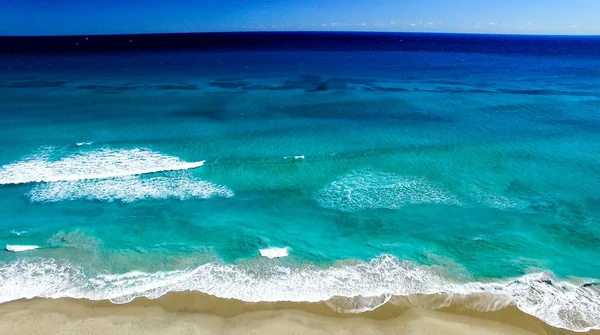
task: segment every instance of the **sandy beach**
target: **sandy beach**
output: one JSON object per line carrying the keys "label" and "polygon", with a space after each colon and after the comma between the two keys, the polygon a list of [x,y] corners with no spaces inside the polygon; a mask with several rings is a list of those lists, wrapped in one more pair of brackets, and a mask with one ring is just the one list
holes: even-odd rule
{"label": "sandy beach", "polygon": [[[138,299],[128,304],[116,305],[106,301],[96,301],[65,299],[38,299],[14,301],[0,305],[0,334],[164,334],[461,334],[573,334],[571,332],[551,327],[513,307],[509,307],[495,312],[471,312],[452,307],[434,311],[420,308],[402,308],[388,304],[374,311],[361,314],[338,314],[322,303],[312,304],[288,303],[264,303],[250,304],[239,301],[220,299],[197,293],[170,293],[156,300]],[[600,334],[593,330],[590,334]]]}

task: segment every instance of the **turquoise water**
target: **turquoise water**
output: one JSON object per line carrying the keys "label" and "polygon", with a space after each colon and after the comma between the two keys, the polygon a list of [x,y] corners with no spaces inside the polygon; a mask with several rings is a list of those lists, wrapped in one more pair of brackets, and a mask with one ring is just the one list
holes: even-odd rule
{"label": "turquoise water", "polygon": [[[556,326],[580,331],[600,326],[600,292],[595,284],[600,256],[600,75],[600,60],[582,57],[420,52],[170,52],[63,56],[3,56],[0,83],[0,239],[8,251],[0,253],[0,301],[34,297],[78,297],[126,302],[138,296],[158,297],[169,291],[195,290],[223,297],[254,301],[321,301],[344,296],[345,303],[331,303],[336,310],[352,312],[372,309],[394,297],[420,293],[454,295],[487,294],[487,310],[503,301]],[[24,252],[14,246],[31,246]]]}

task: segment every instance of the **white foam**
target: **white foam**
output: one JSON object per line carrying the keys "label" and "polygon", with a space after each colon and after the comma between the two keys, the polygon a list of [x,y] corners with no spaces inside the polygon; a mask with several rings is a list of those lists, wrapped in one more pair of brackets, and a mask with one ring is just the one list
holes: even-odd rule
{"label": "white foam", "polygon": [[336,311],[340,313],[350,313],[357,314],[372,311],[384,305],[391,300],[392,296],[391,294],[385,294],[375,297],[366,297],[362,296],[352,297],[334,297],[327,300],[326,303],[329,307]]}
{"label": "white foam", "polygon": [[505,210],[512,209],[523,209],[527,207],[527,204],[520,200],[514,199],[509,198],[500,194],[485,190],[478,187],[474,187],[472,192],[474,197],[480,202],[485,205],[492,208]]}
{"label": "white foam", "polygon": [[28,251],[34,250],[40,248],[39,246],[35,245],[11,245],[7,244],[6,246],[6,250],[9,251],[17,253],[19,252]]}
{"label": "white foam", "polygon": [[262,257],[270,258],[270,259],[274,258],[278,258],[287,257],[288,255],[288,249],[287,247],[281,248],[271,247],[273,248],[260,249],[259,252]]}
{"label": "white foam", "polygon": [[13,229],[13,230],[10,231],[10,233],[11,233],[18,236],[22,235],[28,232],[28,230],[18,231]]}
{"label": "white foam", "polygon": [[49,182],[112,178],[168,171],[193,169],[203,165],[204,161],[190,162],[183,161],[176,157],[165,155],[146,149],[104,149],[89,151],[82,151],[57,160],[51,160],[45,151],[16,162],[0,167],[0,184],[14,184],[36,182]]}
{"label": "white foam", "polygon": [[[408,297],[407,301],[416,300],[410,304],[429,306],[416,294],[441,298],[434,304],[442,307],[462,297],[476,297],[476,305],[488,301],[502,301],[500,306],[486,305],[487,309],[500,308],[510,303],[553,326],[578,331],[600,328],[600,288],[592,286],[585,287],[575,282],[559,281],[544,273],[533,273],[512,279],[489,282],[466,282],[449,278],[440,267],[420,266],[385,255],[367,262],[342,262],[326,268],[307,266],[293,268],[264,263],[251,264],[247,266],[215,263],[208,263],[186,270],[158,272],[153,273],[133,272],[122,274],[102,274],[88,277],[80,268],[52,259],[20,260],[0,265],[0,302],[37,297],[54,298],[69,297],[96,300],[109,299],[116,303],[126,303],[137,297],[157,298],[171,291],[197,291],[223,298],[231,298],[251,302],[270,302],[281,301],[312,302],[327,301],[341,311],[354,312],[373,309],[394,297]],[[352,298],[344,303],[343,297]]]}
{"label": "white foam", "polygon": [[373,171],[361,171],[347,174],[324,188],[319,194],[317,200],[322,207],[336,209],[344,211],[353,211],[371,208],[377,208],[396,209],[409,204],[436,203],[459,205],[460,201],[454,196],[437,185],[423,178],[415,177],[409,177],[388,173]]}
{"label": "white foam", "polygon": [[86,146],[90,145],[94,143],[95,142],[92,141],[88,142],[77,142],[76,145],[79,146]]}
{"label": "white foam", "polygon": [[294,159],[305,159],[305,155],[301,155],[299,156],[294,156]]}
{"label": "white foam", "polygon": [[172,172],[165,176],[153,177],[130,176],[130,177],[95,180],[65,181],[37,184],[28,194],[32,202],[52,202],[68,200],[90,200],[113,201],[131,202],[140,200],[157,199],[178,198],[182,200],[193,198],[205,199],[213,197],[233,197],[235,193],[226,187],[192,177],[188,174],[179,172]]}

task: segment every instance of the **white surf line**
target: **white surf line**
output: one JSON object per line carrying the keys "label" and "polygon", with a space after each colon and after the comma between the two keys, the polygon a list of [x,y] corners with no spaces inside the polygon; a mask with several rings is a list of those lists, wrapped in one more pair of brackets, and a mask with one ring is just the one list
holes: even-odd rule
{"label": "white surf line", "polygon": [[7,244],[5,248],[6,250],[7,251],[8,251],[16,253],[21,252],[34,250],[40,248],[40,246],[36,245],[13,245]]}
{"label": "white surf line", "polygon": [[287,257],[288,255],[288,248],[286,247],[282,248],[274,247],[270,247],[272,248],[259,249],[259,252],[262,257],[265,257],[270,259],[277,258]]}
{"label": "white surf line", "polygon": [[205,161],[187,162],[173,156],[166,155],[146,149],[101,149],[88,152],[79,152],[62,158],[58,160],[50,160],[42,155],[34,155],[19,161],[5,165],[0,167],[0,184],[18,184],[36,182],[51,182],[114,178],[162,172],[193,169],[203,165]]}

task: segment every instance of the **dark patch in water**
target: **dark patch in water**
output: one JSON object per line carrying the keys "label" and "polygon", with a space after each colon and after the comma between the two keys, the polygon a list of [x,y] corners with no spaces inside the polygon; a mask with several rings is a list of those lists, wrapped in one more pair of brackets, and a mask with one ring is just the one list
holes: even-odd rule
{"label": "dark patch in water", "polygon": [[304,75],[297,79],[293,80],[285,80],[281,86],[282,87],[290,88],[291,89],[308,88],[320,83],[322,80],[319,76],[313,75]]}
{"label": "dark patch in water", "polygon": [[210,91],[208,92],[204,92],[205,94],[216,95],[224,95],[239,94],[243,94],[247,92],[245,91]]}
{"label": "dark patch in water", "polygon": [[326,83],[324,82],[322,82],[318,84],[312,89],[306,89],[305,92],[320,92],[327,91],[328,89],[328,87]]}
{"label": "dark patch in water", "polygon": [[228,95],[206,95],[205,98],[201,99],[197,105],[188,105],[179,109],[171,111],[169,115],[174,117],[197,118],[203,118],[211,120],[222,121],[239,117],[239,111],[230,111],[228,107],[231,99]]}
{"label": "dark patch in water", "polygon": [[90,90],[99,93],[118,93],[127,91],[136,90],[142,88],[142,86],[138,86],[130,84],[125,84],[121,85],[84,85],[76,86],[76,89],[85,90]]}
{"label": "dark patch in water", "polygon": [[223,111],[216,109],[205,109],[200,108],[196,109],[180,110],[169,113],[169,115],[177,117],[196,118],[204,118],[212,120],[221,121],[227,120],[223,116]]}
{"label": "dark patch in water", "polygon": [[366,80],[346,78],[333,78],[325,80],[315,75],[306,75],[296,79],[285,80],[278,85],[251,84],[241,81],[214,81],[208,84],[217,88],[229,89],[241,89],[247,91],[254,91],[259,90],[274,91],[302,90],[306,92],[317,92],[337,90],[342,91],[349,89],[348,84],[371,85],[371,82]]}
{"label": "dark patch in water", "polygon": [[187,85],[163,85],[149,86],[149,88],[161,90],[197,90],[201,89],[198,86],[194,85],[189,85],[185,84]]}
{"label": "dark patch in water", "polygon": [[498,89],[499,92],[510,94],[531,95],[557,95],[562,93],[553,90],[535,89]]}
{"label": "dark patch in water", "polygon": [[353,78],[340,77],[336,78],[331,78],[328,82],[328,83],[335,82],[342,82],[346,84],[353,84],[360,85],[373,86],[373,82],[371,80],[359,78]]}
{"label": "dark patch in water", "polygon": [[498,93],[494,91],[477,88],[456,87],[446,86],[439,86],[435,88],[413,88],[413,91],[419,92],[438,93]]}
{"label": "dark patch in water", "polygon": [[75,89],[90,90],[107,90],[115,88],[113,87],[115,86],[103,85],[80,85],[75,87],[77,88]]}
{"label": "dark patch in water", "polygon": [[578,103],[580,103],[586,105],[588,105],[594,107],[599,107],[600,109],[600,99],[596,99],[592,100],[585,100]]}
{"label": "dark patch in water", "polygon": [[494,93],[493,91],[482,89],[471,88],[466,90],[468,91],[466,92],[473,93]]}
{"label": "dark patch in water", "polygon": [[368,100],[342,101],[292,105],[284,106],[271,106],[249,110],[242,113],[238,110],[231,110],[227,107],[231,100],[231,96],[223,95],[209,95],[196,107],[188,107],[170,112],[173,117],[188,117],[203,118],[219,121],[254,118],[263,118],[267,119],[280,118],[296,118],[334,120],[360,120],[369,121],[390,120],[400,122],[427,122],[444,123],[453,122],[453,118],[443,115],[433,114],[411,105],[405,101],[396,99],[386,100]]}
{"label": "dark patch in water", "polygon": [[278,86],[258,85],[248,85],[241,88],[246,91],[259,90],[279,91],[286,90],[293,90],[297,89],[297,88],[286,86]]}
{"label": "dark patch in water", "polygon": [[91,90],[96,93],[109,94],[119,94],[123,93],[123,91],[119,91],[107,89],[108,90]]}
{"label": "dark patch in water", "polygon": [[399,87],[386,87],[376,86],[372,86],[373,91],[374,90],[386,92],[408,92],[409,90],[405,88]]}
{"label": "dark patch in water", "polygon": [[340,78],[332,78],[328,80],[327,79],[326,84],[329,90],[338,90],[343,91],[349,89],[348,85],[352,83],[352,82],[346,79]]}
{"label": "dark patch in water", "polygon": [[[255,257],[259,255],[259,250],[267,246],[261,238],[253,234],[250,234],[242,231],[240,232],[228,233],[229,238],[223,247],[220,253],[223,258],[230,261],[246,258]],[[243,225],[240,221],[240,225],[243,226]]]}
{"label": "dark patch in water", "polygon": [[24,81],[12,82],[0,85],[0,87],[7,88],[52,88],[63,87],[68,81],[56,81],[34,80]]}
{"label": "dark patch in water", "polygon": [[536,116],[536,112],[542,107],[541,104],[525,103],[517,103],[515,104],[504,104],[490,105],[479,107],[476,110],[483,113],[490,114],[490,116],[503,114],[504,115],[515,115],[515,117],[520,117],[531,118]]}
{"label": "dark patch in water", "polygon": [[395,100],[380,100],[366,101],[362,100],[307,104],[303,104],[288,106],[274,106],[267,109],[261,113],[266,117],[270,117],[274,115],[302,118],[325,119],[375,120],[380,119],[389,119],[402,122],[453,122],[450,118],[438,115],[428,113],[407,103],[406,101],[394,99]]}
{"label": "dark patch in water", "polygon": [[297,79],[284,81],[279,85],[246,85],[241,88],[248,91],[251,90],[265,90],[276,91],[299,90],[303,90],[306,92],[318,92],[330,90],[345,90],[347,87],[347,83],[344,79],[336,78],[325,81],[318,76],[312,75],[306,75]]}
{"label": "dark patch in water", "polygon": [[238,89],[248,85],[247,83],[240,81],[215,81],[207,83],[210,86],[215,87],[223,89]]}
{"label": "dark patch in water", "polygon": [[468,90],[462,87],[442,86],[437,86],[435,90],[439,91],[437,92],[448,93],[464,93],[468,92]]}
{"label": "dark patch in water", "polygon": [[454,85],[461,85],[465,84],[463,82],[448,80],[426,80],[425,83],[434,84]]}
{"label": "dark patch in water", "polygon": [[585,130],[594,131],[600,131],[600,122],[594,120],[578,119],[554,119],[552,120],[545,120],[546,123],[554,125],[563,126],[568,126],[578,128]]}
{"label": "dark patch in water", "polygon": [[131,84],[115,85],[108,85],[98,84],[96,85],[82,85],[76,86],[76,89],[83,90],[89,90],[98,93],[116,94],[128,91],[142,89],[151,89],[171,91],[182,90],[197,90],[201,89],[196,85],[184,84],[172,84],[158,85],[140,86]]}

